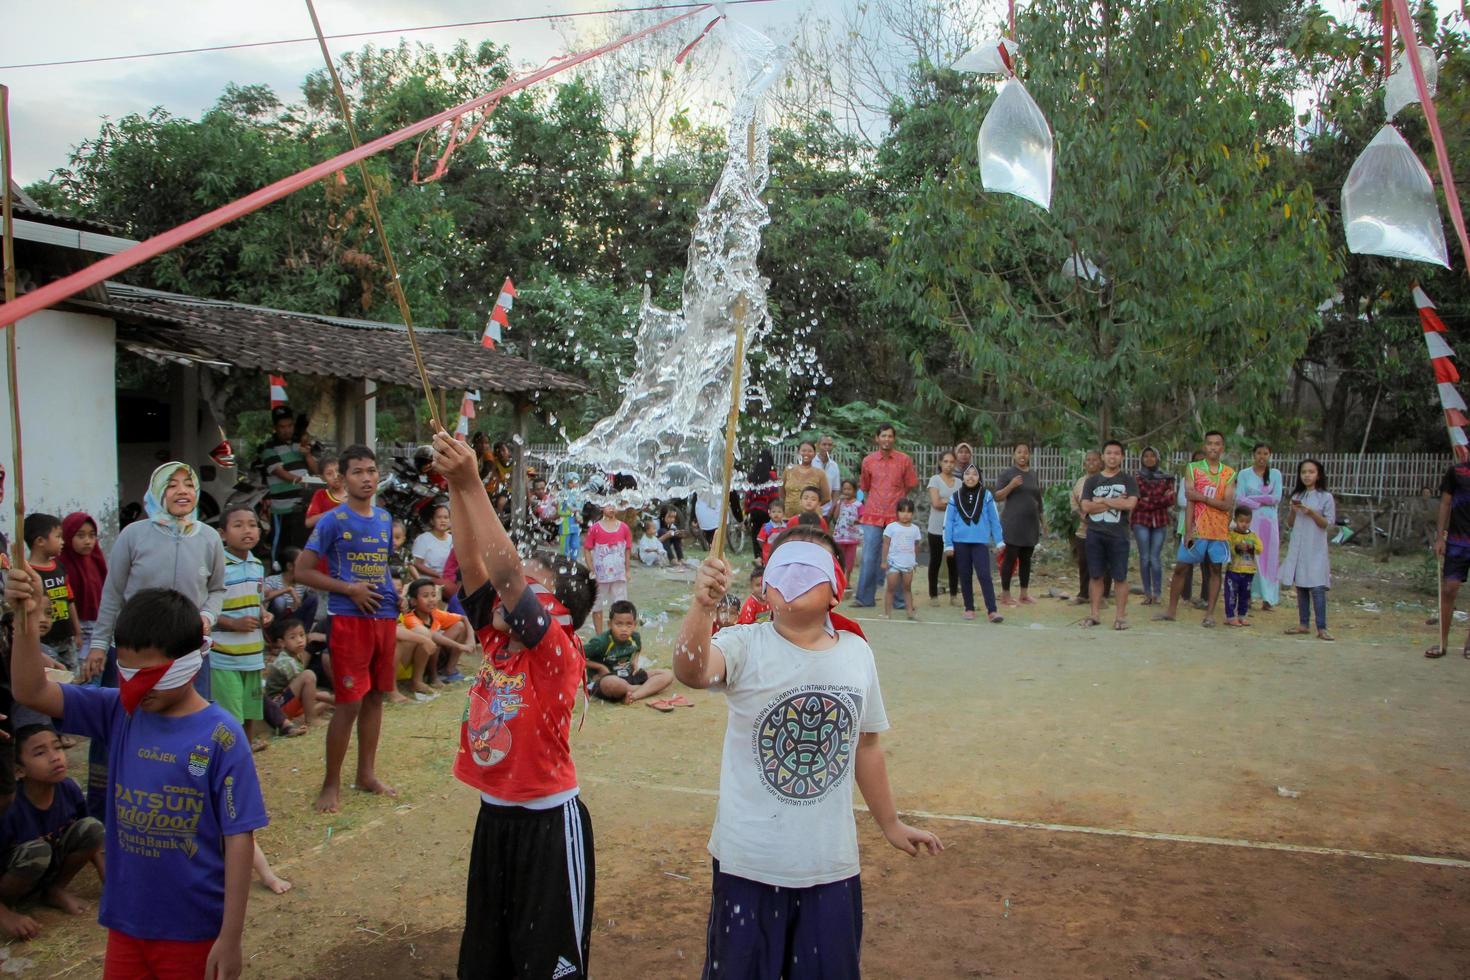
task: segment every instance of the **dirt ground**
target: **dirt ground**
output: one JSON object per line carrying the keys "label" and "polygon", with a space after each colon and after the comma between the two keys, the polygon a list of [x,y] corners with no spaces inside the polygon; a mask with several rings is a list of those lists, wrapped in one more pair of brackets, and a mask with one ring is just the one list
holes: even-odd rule
{"label": "dirt ground", "polygon": [[[1408,588],[1418,560],[1379,565],[1354,548],[1337,551],[1329,614],[1337,643],[1283,636],[1295,610],[1258,615],[1252,629],[1201,629],[1197,612],[1160,625],[1135,606],[1128,633],[1081,629],[1078,609],[1052,598],[1010,614],[1003,625],[964,622],[951,606],[921,607],[919,624],[862,617],[876,652],[892,729],[883,738],[898,804],[947,843],[940,857],[911,859],[888,847],[862,812],[865,975],[876,978],[1117,976],[1460,977],[1470,975],[1470,737],[1470,660],[1420,656],[1437,632],[1425,624],[1425,599]],[[403,791],[397,801],[355,796],[336,817],[316,817],[309,808],[321,773],[321,733],[276,742],[258,760],[273,821],[260,841],[295,889],[283,899],[253,890],[246,937],[247,975],[275,978],[437,978],[454,976],[475,795],[449,775],[463,689],[431,703],[390,710],[383,735],[382,773]],[[725,708],[719,695],[686,691],[697,707],[665,716],[646,708],[594,704],[573,743],[598,846],[592,976],[609,980],[698,976],[711,874],[705,844],[714,810]],[[39,977],[98,975],[104,938],[94,923],[41,909],[42,938],[8,947],[0,972]],[[631,591],[646,618],[645,647],[667,666],[686,587],[676,573],[639,571]],[[1032,592],[1042,596],[1075,583],[1061,562],[1046,566]],[[95,901],[95,878],[80,889]]]}

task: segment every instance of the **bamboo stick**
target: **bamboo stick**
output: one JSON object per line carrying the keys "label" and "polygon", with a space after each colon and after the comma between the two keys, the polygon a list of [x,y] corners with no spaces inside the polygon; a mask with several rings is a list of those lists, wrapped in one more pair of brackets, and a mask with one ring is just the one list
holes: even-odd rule
{"label": "bamboo stick", "polygon": [[[12,546],[14,564],[17,569],[25,567],[26,555],[23,530],[25,514],[23,458],[17,355],[18,320],[6,329],[7,347],[7,382],[12,438],[12,499],[14,510],[14,522]],[[8,111],[9,91],[8,86],[0,85],[0,151],[3,155],[3,193],[0,197],[0,214],[3,218],[3,266],[4,296],[7,304],[16,298],[15,256],[13,230],[12,173],[12,149]],[[25,609],[17,607],[14,611],[17,626],[24,626]]]}
{"label": "bamboo stick", "polygon": [[745,294],[741,293],[735,301],[733,313],[736,341],[732,371],[730,406],[726,425],[720,520],[710,551],[711,557],[722,559],[726,537],[726,528],[729,518],[729,503],[733,474],[735,449],[740,411],[743,400],[743,372],[748,304]]}

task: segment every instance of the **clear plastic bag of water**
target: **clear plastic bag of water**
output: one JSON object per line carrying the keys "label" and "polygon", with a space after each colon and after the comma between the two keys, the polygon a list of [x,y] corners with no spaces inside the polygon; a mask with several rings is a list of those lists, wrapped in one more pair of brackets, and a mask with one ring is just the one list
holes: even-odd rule
{"label": "clear plastic bag of water", "polygon": [[1385,125],[1359,156],[1350,171],[1342,193],[1342,217],[1350,252],[1434,263],[1448,267],[1447,247],[1437,201],[1429,174],[1413,150],[1392,125]]}
{"label": "clear plastic bag of water", "polygon": [[1054,142],[1046,118],[1019,80],[1012,78],[1001,83],[997,96],[982,124],[977,143],[982,184],[987,191],[1014,194],[1049,210],[1052,184]]}
{"label": "clear plastic bag of water", "polygon": [[[1412,71],[1406,60],[1405,52],[1401,51],[1395,57],[1392,70],[1385,86],[1384,95],[1385,113],[1391,121],[1403,107],[1420,102]],[[1433,99],[1437,90],[1437,60],[1434,51],[1426,45],[1418,45],[1420,61],[1425,77],[1426,86],[1429,96]]]}
{"label": "clear plastic bag of water", "polygon": [[1012,74],[1011,66],[1007,64],[1007,57],[1013,64],[1019,48],[1017,42],[1008,38],[992,38],[984,41],[953,63],[952,68],[957,71],[985,74],[996,74],[1008,76]]}

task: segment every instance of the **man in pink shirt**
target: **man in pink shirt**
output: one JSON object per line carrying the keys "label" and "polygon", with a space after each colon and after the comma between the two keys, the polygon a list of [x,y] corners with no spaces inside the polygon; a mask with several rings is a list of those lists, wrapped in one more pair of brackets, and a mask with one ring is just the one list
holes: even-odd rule
{"label": "man in pink shirt", "polygon": [[882,580],[881,565],[883,531],[887,525],[897,519],[897,504],[918,485],[918,477],[911,458],[905,453],[895,450],[896,432],[893,426],[885,423],[879,428],[876,436],[877,450],[867,455],[861,465],[859,488],[865,494],[860,521],[863,538],[861,570],[854,600],[855,606],[870,607],[874,605],[876,589]]}

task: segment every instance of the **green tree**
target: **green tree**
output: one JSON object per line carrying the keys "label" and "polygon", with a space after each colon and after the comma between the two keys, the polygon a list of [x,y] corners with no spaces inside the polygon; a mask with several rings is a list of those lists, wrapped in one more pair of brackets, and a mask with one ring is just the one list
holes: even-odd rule
{"label": "green tree", "polygon": [[[1024,81],[1057,133],[1055,186],[1050,213],[1014,197],[986,193],[980,185],[973,141],[994,89],[988,80],[952,79],[937,84],[935,102],[903,109],[894,137],[889,170],[920,181],[895,229],[890,261],[900,303],[920,329],[950,336],[970,375],[965,402],[1012,434],[1145,438],[1209,424],[1271,425],[1280,387],[1318,321],[1315,307],[1333,291],[1336,268],[1321,211],[1308,185],[1291,179],[1293,112],[1284,78],[1250,54],[1220,4],[1198,0],[1160,0],[1131,4],[1065,0],[1029,10],[1021,21]],[[1063,263],[1074,256],[1097,263],[1107,284],[1061,274]],[[922,385],[936,367],[921,350],[912,357],[926,399],[954,398],[955,392]]]}

